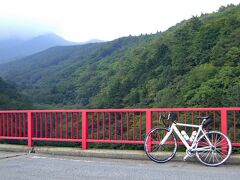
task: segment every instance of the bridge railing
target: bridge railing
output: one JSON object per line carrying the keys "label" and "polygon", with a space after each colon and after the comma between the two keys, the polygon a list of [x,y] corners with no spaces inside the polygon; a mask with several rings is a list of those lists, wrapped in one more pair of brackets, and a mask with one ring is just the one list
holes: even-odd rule
{"label": "bridge railing", "polygon": [[[159,126],[163,125],[159,118],[161,114],[165,115],[169,112],[175,112],[177,121],[184,123],[200,124],[200,121],[196,117],[208,115],[212,117],[214,123],[208,128],[219,130],[228,135],[232,142],[233,146],[240,146],[240,107],[234,108],[163,108],[141,109],[105,109],[83,110],[35,110],[13,111],[0,111],[0,139],[27,140],[29,147],[33,146],[33,141],[49,141],[72,142],[80,142],[82,145],[82,149],[87,149],[89,143],[106,143],[129,144],[143,144],[146,133],[153,127]],[[190,134],[195,129],[189,128],[184,128],[185,131]]]}

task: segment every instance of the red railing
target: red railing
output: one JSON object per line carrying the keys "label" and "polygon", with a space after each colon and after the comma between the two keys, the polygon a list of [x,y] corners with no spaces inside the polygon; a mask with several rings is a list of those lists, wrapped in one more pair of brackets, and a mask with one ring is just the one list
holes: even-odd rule
{"label": "red railing", "polygon": [[[200,123],[197,117],[208,115],[212,117],[214,122],[211,126],[212,129],[216,129],[221,131],[228,135],[232,142],[233,146],[240,146],[240,107],[235,108],[164,108],[142,109],[107,109],[85,110],[35,110],[13,111],[0,111],[0,139],[27,140],[30,147],[33,146],[33,141],[50,141],[73,142],[82,142],[82,149],[88,149],[88,143],[108,143],[131,144],[143,144],[144,142],[145,134],[153,127],[162,125],[159,119],[161,113],[165,115],[169,112],[175,112],[176,116],[178,122],[196,124]],[[194,131],[191,129],[183,128],[188,132]]]}

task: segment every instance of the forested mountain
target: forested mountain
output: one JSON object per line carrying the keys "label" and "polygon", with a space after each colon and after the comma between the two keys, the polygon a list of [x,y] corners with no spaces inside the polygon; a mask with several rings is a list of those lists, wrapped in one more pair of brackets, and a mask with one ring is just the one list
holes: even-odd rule
{"label": "forested mountain", "polygon": [[180,23],[164,32],[151,35],[132,36],[120,38],[110,42],[66,47],[57,47],[28,57],[21,60],[0,66],[0,75],[8,80],[14,81],[17,85],[19,90],[33,101],[36,108],[111,108],[134,107],[181,107],[240,106],[240,9],[240,5],[236,6],[231,5],[227,7],[221,7],[218,12],[210,14],[204,14],[199,17],[193,17]]}
{"label": "forested mountain", "polygon": [[47,49],[51,47],[63,45],[67,46],[68,45],[72,45],[77,43],[70,42],[54,34],[50,33],[46,34],[45,34],[32,38],[33,39],[23,40],[14,38],[10,39],[0,39],[0,63],[10,62],[11,61],[22,58],[27,56]]}
{"label": "forested mountain", "polygon": [[[22,92],[28,96],[35,102],[39,102],[45,104],[56,105],[60,104],[60,106],[65,105],[78,105],[78,103],[82,103],[76,97],[76,88],[72,89],[75,86],[82,86],[84,93],[91,97],[93,95],[89,93],[97,93],[96,89],[90,90],[89,88],[95,88],[99,82],[95,82],[99,77],[92,77],[97,69],[94,69],[95,64],[112,55],[121,57],[124,52],[128,49],[135,46],[136,44],[140,44],[151,38],[150,36],[140,38],[139,37],[123,38],[110,42],[89,44],[83,45],[63,47],[55,47],[23,59],[0,66],[1,75],[7,79],[15,82],[22,91]],[[83,77],[76,78],[76,73],[80,72],[91,73],[88,75],[83,74]],[[92,76],[90,78],[95,78],[94,83],[90,82],[90,80],[88,85],[88,77],[84,76]],[[86,98],[84,97],[82,102],[86,102]]]}

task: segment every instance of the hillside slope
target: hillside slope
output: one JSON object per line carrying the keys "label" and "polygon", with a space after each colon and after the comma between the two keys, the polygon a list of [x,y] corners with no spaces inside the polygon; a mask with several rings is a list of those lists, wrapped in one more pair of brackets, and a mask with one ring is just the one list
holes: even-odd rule
{"label": "hillside slope", "polygon": [[199,17],[193,17],[180,23],[163,33],[159,33],[152,35],[144,35],[136,37],[131,36],[104,43],[67,47],[57,47],[15,62],[0,66],[0,75],[7,79],[15,82],[22,91],[25,94],[40,108],[44,107],[61,108],[71,107],[78,108],[110,108],[133,107],[181,107],[240,106],[240,5],[236,6],[231,5],[227,7],[221,7],[218,12],[210,14],[206,14]]}

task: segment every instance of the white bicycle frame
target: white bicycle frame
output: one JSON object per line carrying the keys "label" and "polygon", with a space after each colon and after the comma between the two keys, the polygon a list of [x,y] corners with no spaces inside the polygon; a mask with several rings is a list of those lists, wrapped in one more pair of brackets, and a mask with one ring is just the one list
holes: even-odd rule
{"label": "white bicycle frame", "polygon": [[[191,152],[202,151],[209,151],[209,147],[210,148],[213,146],[211,142],[207,136],[205,131],[202,127],[202,125],[185,124],[181,123],[172,123],[172,124],[168,133],[166,133],[165,137],[163,139],[160,143],[160,145],[163,145],[168,138],[171,134],[174,131],[183,143],[187,149],[187,150]],[[193,141],[191,147],[182,135],[178,129],[177,126],[189,127],[198,128],[198,130],[196,135]],[[197,143],[199,138],[198,138],[201,132],[208,142],[210,146],[200,147],[202,148],[196,148]]]}

